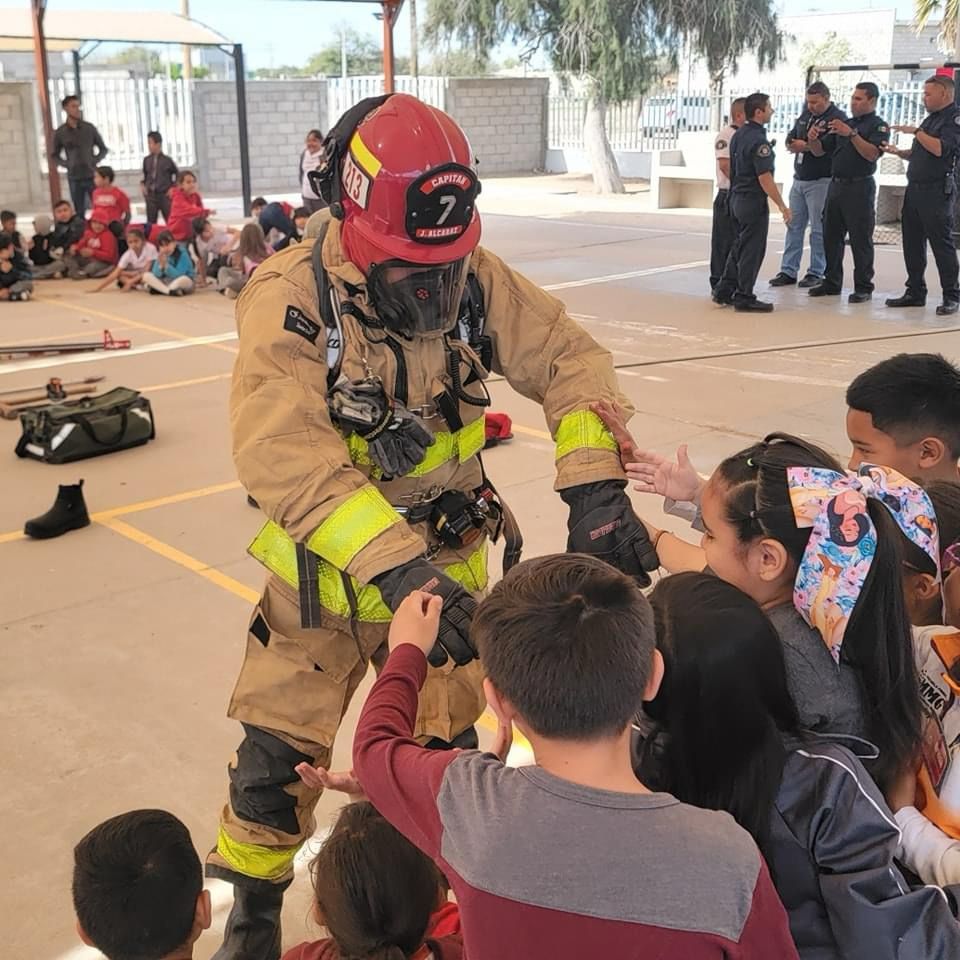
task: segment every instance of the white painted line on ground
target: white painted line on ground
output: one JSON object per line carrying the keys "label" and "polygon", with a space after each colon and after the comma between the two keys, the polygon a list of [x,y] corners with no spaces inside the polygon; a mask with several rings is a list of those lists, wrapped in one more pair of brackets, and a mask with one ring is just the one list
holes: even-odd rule
{"label": "white painted line on ground", "polygon": [[709,260],[694,261],[632,271],[617,274],[607,275],[547,285],[543,285],[542,289],[549,291],[554,291],[622,280],[656,275],[709,266]]}
{"label": "white painted line on ground", "polygon": [[[540,216],[522,216],[511,214],[496,213],[484,215],[517,219],[544,221],[548,223],[590,228],[598,228],[636,233],[641,232],[655,235],[648,237],[636,236],[637,240],[655,239],[657,235],[673,235],[703,237],[710,238],[712,233],[672,229],[649,226],[632,226],[621,224],[600,223],[587,221],[576,221],[559,218]],[[713,213],[709,210],[705,210],[701,213],[690,213],[691,217],[699,216],[705,218],[710,218]]]}
{"label": "white painted line on ground", "polygon": [[92,351],[88,353],[59,355],[28,360],[0,363],[0,376],[17,372],[85,363],[119,359],[132,356],[176,350],[228,341],[237,340],[237,334],[234,330],[224,333],[181,340],[160,341],[125,350],[103,351]]}
{"label": "white painted line on ground", "polygon": [[[685,369],[708,371],[750,379],[765,381],[822,387],[846,390],[849,384],[849,380],[838,380],[760,371],[748,369],[739,369],[699,362],[690,362],[685,365]],[[621,370],[617,372],[622,374],[626,371]]]}

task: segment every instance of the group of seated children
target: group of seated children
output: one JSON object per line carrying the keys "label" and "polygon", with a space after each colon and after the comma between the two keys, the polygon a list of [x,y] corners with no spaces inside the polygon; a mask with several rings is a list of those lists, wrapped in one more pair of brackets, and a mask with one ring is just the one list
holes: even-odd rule
{"label": "group of seated children", "polygon": [[[747,960],[956,960],[960,952],[960,787],[960,371],[939,354],[893,356],[857,377],[847,391],[847,430],[855,450],[848,469],[808,440],[777,432],[725,459],[708,478],[698,476],[682,448],[676,462],[637,448],[616,406],[597,403],[636,489],[664,497],[667,512],[690,518],[702,535],[699,545],[648,524],[667,572],[646,597],[636,582],[595,557],[564,553],[516,565],[479,605],[470,633],[486,674],[484,691],[499,728],[491,751],[425,749],[414,737],[419,695],[438,634],[442,598],[414,590],[389,626],[389,654],[363,708],[354,739],[352,772],[339,774],[301,762],[295,770],[308,790],[335,789],[352,795],[312,866],[316,918],[327,938],[292,948],[284,960],[417,960],[658,956]],[[169,815],[139,810],[96,827],[77,847],[73,897],[83,937],[110,957],[186,958],[210,919],[210,906],[186,829]],[[535,759],[530,767],[505,765],[514,729],[527,736]]]}

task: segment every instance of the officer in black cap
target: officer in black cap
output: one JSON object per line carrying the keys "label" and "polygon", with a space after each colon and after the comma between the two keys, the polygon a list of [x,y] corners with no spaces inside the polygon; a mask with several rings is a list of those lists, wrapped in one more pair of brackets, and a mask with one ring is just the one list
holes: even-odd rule
{"label": "officer in black cap", "polygon": [[[856,85],[851,98],[851,118],[845,121],[836,117],[829,122],[828,129],[835,142],[832,158],[832,176],[825,205],[823,227],[826,268],[824,281],[809,290],[809,296],[816,297],[838,295],[842,292],[844,241],[848,233],[854,261],[854,291],[848,298],[849,303],[864,303],[872,298],[874,269],[875,185],[874,175],[882,144],[889,139],[889,126],[875,113],[879,91],[873,82],[864,82]],[[819,136],[811,129],[811,137]]]}
{"label": "officer in black cap", "polygon": [[780,210],[785,223],[789,224],[791,215],[774,180],[774,155],[764,127],[774,113],[767,94],[755,93],[746,98],[745,109],[746,123],[734,135],[731,142],[731,178],[730,209],[736,229],[736,236],[722,279],[715,289],[713,299],[717,304],[730,305],[743,312],[771,312],[774,304],[757,300],[753,290],[765,254],[769,223],[768,196]]}
{"label": "officer in black cap", "polygon": [[954,195],[957,188],[955,172],[960,146],[960,111],[955,103],[955,85],[951,78],[937,75],[929,78],[924,85],[924,102],[928,115],[919,128],[910,126],[892,126],[893,131],[915,135],[910,150],[902,150],[889,143],[884,145],[884,151],[908,159],[907,176],[908,184],[903,201],[902,218],[903,253],[908,276],[905,295],[885,301],[888,307],[924,307],[927,290],[924,274],[927,262],[926,243],[930,244],[936,262],[944,298],[936,313],[941,316],[956,314],[960,308],[960,267],[952,234]]}

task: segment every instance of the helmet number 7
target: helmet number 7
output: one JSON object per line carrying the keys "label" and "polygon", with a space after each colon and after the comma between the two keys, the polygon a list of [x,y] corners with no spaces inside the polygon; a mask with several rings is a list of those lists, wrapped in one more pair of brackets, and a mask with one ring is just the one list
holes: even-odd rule
{"label": "helmet number 7", "polygon": [[457,204],[457,197],[454,195],[446,195],[439,197],[439,202],[444,208],[437,221],[437,226],[442,226],[450,216]]}

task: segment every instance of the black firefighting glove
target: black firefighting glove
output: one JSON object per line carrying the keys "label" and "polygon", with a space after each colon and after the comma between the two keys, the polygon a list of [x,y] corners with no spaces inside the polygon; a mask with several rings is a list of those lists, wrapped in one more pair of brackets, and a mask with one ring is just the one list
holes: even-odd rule
{"label": "black firefighting glove", "polygon": [[596,556],[637,580],[640,586],[648,586],[651,581],[648,573],[659,569],[659,558],[643,524],[635,515],[631,502],[624,491],[625,481],[608,480],[571,487],[561,491],[561,498],[569,507],[567,550]]}
{"label": "black firefighting glove", "polygon": [[385,602],[394,613],[412,591],[419,590],[440,596],[443,602],[437,641],[427,658],[431,666],[438,667],[446,663],[449,655],[458,666],[466,665],[479,656],[469,638],[470,625],[477,608],[477,602],[464,588],[422,557],[418,558],[373,578],[373,583],[379,588]]}
{"label": "black firefighting glove", "polygon": [[396,401],[387,397],[381,381],[376,377],[360,381],[345,381],[334,386],[328,397],[329,410],[333,420],[344,433],[355,433],[367,441],[369,457],[386,477],[405,476],[425,459],[427,449],[433,442],[433,438],[421,419]]}

